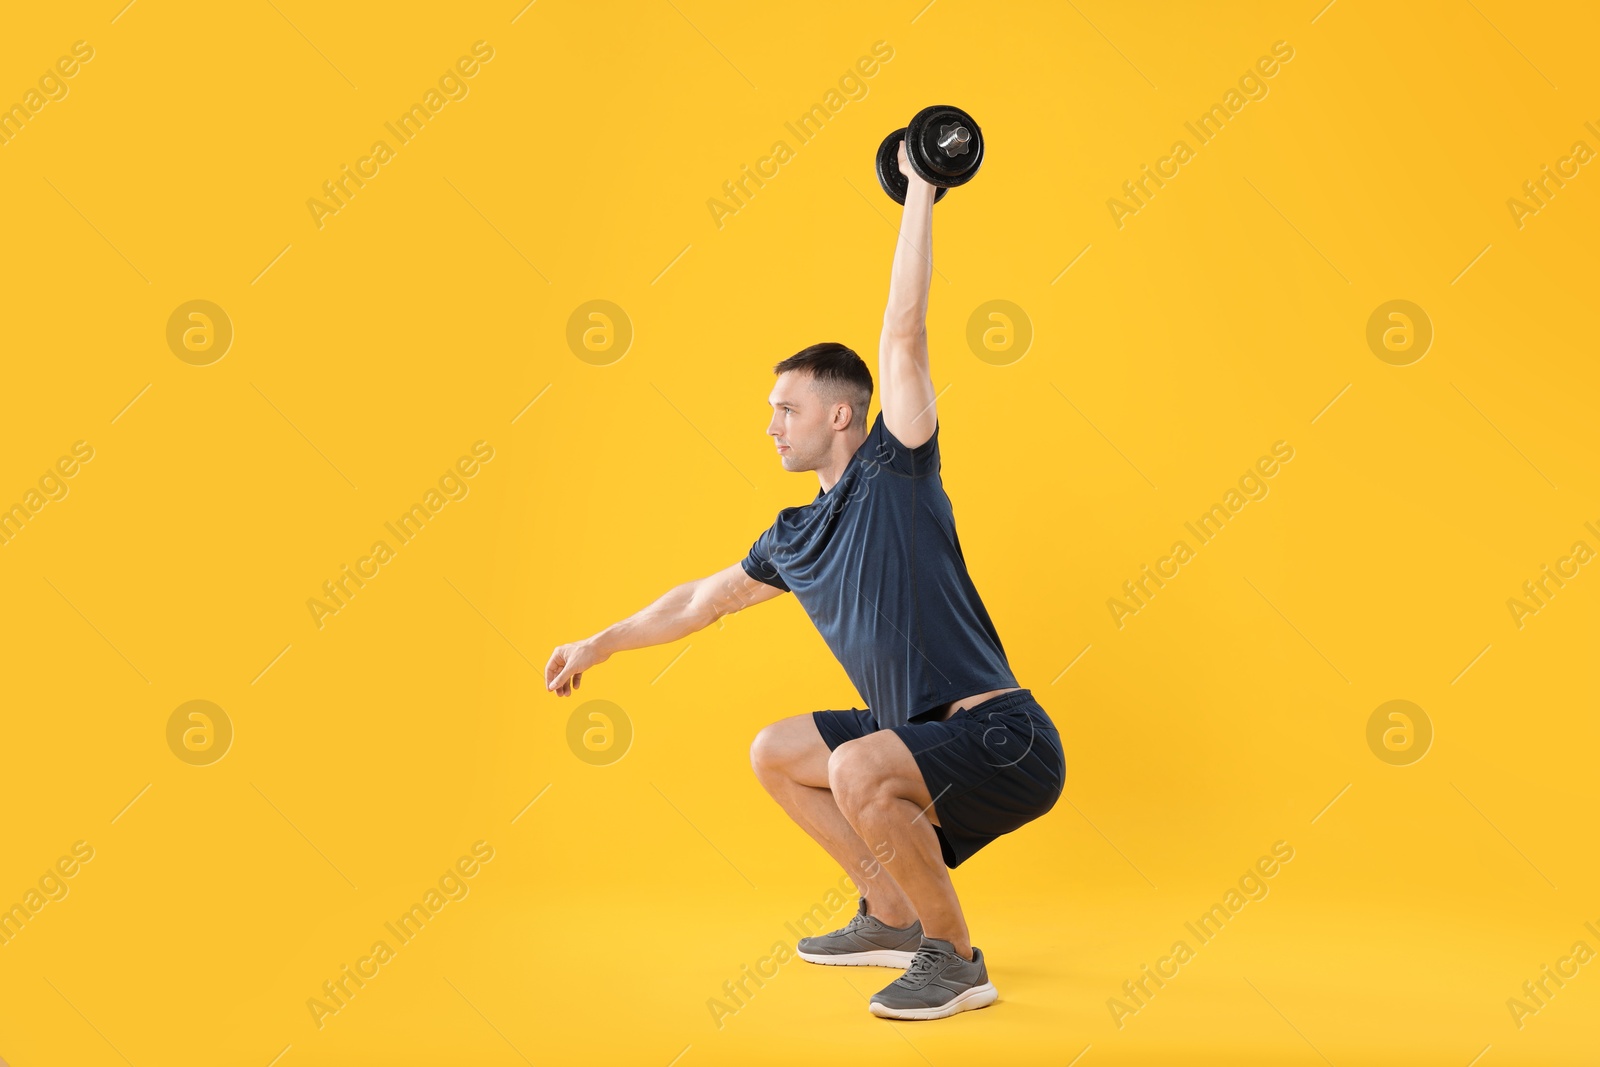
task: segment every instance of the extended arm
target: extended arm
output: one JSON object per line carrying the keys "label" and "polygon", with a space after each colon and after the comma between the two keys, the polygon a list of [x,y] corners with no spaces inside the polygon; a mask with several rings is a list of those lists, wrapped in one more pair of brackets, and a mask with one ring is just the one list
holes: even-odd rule
{"label": "extended arm", "polygon": [[890,433],[908,447],[916,448],[933,436],[937,420],[927,341],[926,320],[931,274],[931,222],[936,189],[910,169],[903,140],[899,148],[899,167],[909,180],[899,236],[895,252],[880,344],[879,380],[883,420]]}
{"label": "extended arm", "polygon": [[709,576],[674,587],[645,608],[581,641],[556,647],[545,670],[547,689],[565,697],[581,685],[582,672],[605,661],[616,652],[673,642],[705,627],[734,611],[775,598],[783,591],[750,578],[738,563]]}

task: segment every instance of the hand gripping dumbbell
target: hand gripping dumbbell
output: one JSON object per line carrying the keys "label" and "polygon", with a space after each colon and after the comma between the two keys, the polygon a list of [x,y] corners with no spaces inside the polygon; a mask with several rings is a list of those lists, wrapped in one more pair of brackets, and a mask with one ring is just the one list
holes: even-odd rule
{"label": "hand gripping dumbbell", "polygon": [[976,174],[983,159],[984,145],[981,130],[969,115],[957,108],[946,105],[936,105],[919,110],[907,127],[890,133],[879,146],[876,159],[877,176],[885,192],[897,203],[904,205],[908,184],[898,165],[898,142],[904,138],[910,167],[923,180],[937,187],[935,202],[943,198],[948,189],[966,183]]}

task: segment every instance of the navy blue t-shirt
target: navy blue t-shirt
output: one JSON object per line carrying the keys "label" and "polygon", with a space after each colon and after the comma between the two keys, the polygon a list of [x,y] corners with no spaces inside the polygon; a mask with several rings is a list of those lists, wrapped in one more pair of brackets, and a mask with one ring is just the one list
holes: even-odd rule
{"label": "navy blue t-shirt", "polygon": [[996,630],[970,578],[955,529],[953,508],[940,480],[939,432],[913,450],[889,433],[880,411],[868,434],[833,487],[806,505],[781,509],[774,524],[755,541],[741,566],[751,578],[795,594],[882,728],[901,725],[961,697],[1018,686]]}

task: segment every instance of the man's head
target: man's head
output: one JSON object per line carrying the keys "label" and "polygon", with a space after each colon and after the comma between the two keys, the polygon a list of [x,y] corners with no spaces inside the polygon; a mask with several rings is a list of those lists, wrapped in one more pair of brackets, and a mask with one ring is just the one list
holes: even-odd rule
{"label": "man's head", "polygon": [[834,459],[848,460],[865,436],[873,379],[866,365],[854,351],[844,345],[830,342],[813,345],[778,363],[773,369],[778,378],[769,398],[774,413],[767,432],[775,438],[785,471],[806,471],[828,466]]}

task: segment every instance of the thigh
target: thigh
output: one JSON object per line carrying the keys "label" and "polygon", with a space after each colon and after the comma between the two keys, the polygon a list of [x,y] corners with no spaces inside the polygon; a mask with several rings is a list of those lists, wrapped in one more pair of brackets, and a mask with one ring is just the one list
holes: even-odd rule
{"label": "thigh", "polygon": [[[832,749],[847,739],[847,732],[851,727],[843,723],[829,724],[827,729],[820,729],[815,716],[867,714],[852,712],[816,712],[787,717],[764,727],[757,736],[755,748],[763,764],[780,766],[788,777],[801,784],[819,788],[828,788],[828,765]],[[848,736],[860,736],[851,732]]]}
{"label": "thigh", "polygon": [[[938,826],[938,818],[921,765],[897,729],[880,730],[846,742],[837,749],[834,759],[834,770],[861,792],[872,793],[882,791],[914,803],[931,824]],[[841,783],[839,790],[848,788]]]}

